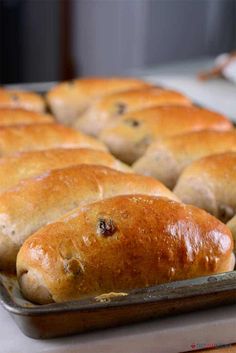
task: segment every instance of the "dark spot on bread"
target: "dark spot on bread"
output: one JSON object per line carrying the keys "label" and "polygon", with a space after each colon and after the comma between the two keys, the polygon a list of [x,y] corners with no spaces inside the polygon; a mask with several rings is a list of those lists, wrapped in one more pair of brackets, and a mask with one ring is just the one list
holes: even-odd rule
{"label": "dark spot on bread", "polygon": [[75,80],[70,80],[72,81],[68,81],[68,85],[69,87],[73,87],[75,84]]}
{"label": "dark spot on bread", "polygon": [[70,259],[64,260],[64,269],[66,273],[71,274],[75,276],[79,275],[81,272],[81,268],[80,263],[76,258],[72,258]]}
{"label": "dark spot on bread", "polygon": [[218,213],[218,218],[225,223],[234,216],[235,212],[233,208],[231,206],[223,204],[221,204],[220,206],[219,204]]}
{"label": "dark spot on bread", "polygon": [[108,218],[107,219],[103,218],[100,218],[98,221],[97,228],[97,232],[98,234],[106,237],[111,236],[115,233],[117,228],[112,219]]}
{"label": "dark spot on bread", "polygon": [[11,94],[11,97],[14,102],[18,102],[19,100],[19,96],[18,95],[14,93],[15,94]]}
{"label": "dark spot on bread", "polygon": [[130,118],[130,119],[125,120],[125,124],[126,123],[131,126],[134,127],[138,127],[140,124],[140,122],[135,119]]}
{"label": "dark spot on bread", "polygon": [[116,104],[116,113],[117,115],[121,115],[125,113],[127,109],[127,105],[123,103],[119,102],[117,103]]}

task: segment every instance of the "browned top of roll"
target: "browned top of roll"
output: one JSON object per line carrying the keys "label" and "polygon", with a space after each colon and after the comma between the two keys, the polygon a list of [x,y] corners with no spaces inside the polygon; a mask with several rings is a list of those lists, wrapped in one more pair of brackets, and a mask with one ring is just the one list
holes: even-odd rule
{"label": "browned top of roll", "polygon": [[38,112],[21,109],[15,108],[17,109],[2,108],[4,109],[0,109],[0,126],[23,125],[38,124],[54,122],[54,118],[50,114],[40,113]]}
{"label": "browned top of roll", "polygon": [[52,88],[47,95],[47,100],[51,109],[59,120],[68,123],[72,123],[78,113],[79,114],[91,104],[95,98],[116,92],[143,87],[149,86],[149,84],[139,79],[128,77],[89,77],[61,83]]}
{"label": "browned top of roll", "polygon": [[195,161],[185,169],[181,175],[181,177],[191,175],[202,173],[206,174],[212,178],[212,180],[217,181],[217,180],[222,182],[224,179],[224,182],[231,181],[236,183],[236,152],[229,152],[217,154],[210,155]]}
{"label": "browned top of roll", "polygon": [[208,155],[228,151],[236,149],[236,130],[234,129],[229,131],[225,131],[203,130],[194,132],[190,132],[164,138],[157,142],[151,145],[149,151],[153,151],[161,145],[165,146],[171,151],[172,151],[181,158],[193,160]]}
{"label": "browned top of roll", "polygon": [[0,159],[0,193],[16,185],[20,180],[36,176],[51,170],[70,166],[78,164],[94,164],[103,165],[118,170],[126,172],[131,172],[131,168],[130,168],[115,158],[110,154],[104,151],[85,148],[66,149],[60,148],[41,151],[35,151],[18,153],[15,155]]}
{"label": "browned top of roll", "polygon": [[40,112],[44,112],[45,108],[45,104],[44,100],[42,96],[33,92],[21,91],[13,90],[9,90],[2,88],[0,88],[0,108],[12,108],[10,109],[20,108],[32,111]]}
{"label": "browned top of roll", "polygon": [[[123,292],[133,288],[138,288],[165,282],[226,271],[232,269],[232,253],[233,245],[232,236],[228,228],[219,221],[202,210],[171,201],[167,199],[141,195],[119,196],[85,206],[82,210],[74,210],[56,222],[41,229],[27,240],[22,247],[18,255],[17,264],[18,277],[24,294],[29,298],[39,302],[62,301],[77,299],[89,295],[96,295],[113,291]],[[34,292],[40,286],[45,289],[45,293]]]}
{"label": "browned top of roll", "polygon": [[158,141],[155,142],[149,146],[144,155],[133,164],[133,169],[139,173],[155,177],[161,181],[170,188],[174,187],[179,176],[184,168],[196,160],[203,157],[214,154],[221,153],[228,151],[236,151],[236,130],[234,129],[227,131],[223,131],[205,130],[185,133],[174,136],[164,137]]}
{"label": "browned top of roll", "polygon": [[96,135],[105,127],[107,123],[114,121],[119,117],[126,113],[137,110],[154,106],[171,105],[192,105],[189,99],[180,93],[172,90],[166,90],[156,87],[146,88],[127,91],[114,94],[100,98],[93,104],[90,107],[83,115],[78,117],[75,126],[85,132]]}
{"label": "browned top of roll", "polygon": [[91,77],[87,78],[77,79],[71,81],[59,83],[50,90],[47,95],[49,102],[53,100],[60,100],[65,101],[72,98],[86,101],[86,103],[90,100],[98,96],[110,94],[111,93],[149,85],[149,84],[140,79],[133,78],[129,77]]}
{"label": "browned top of roll", "polygon": [[193,106],[170,106],[153,107],[133,112],[126,114],[116,121],[109,127],[103,129],[99,137],[109,148],[114,155],[128,163],[132,163],[143,154],[148,146],[154,141],[161,137],[175,135],[186,132],[206,129],[223,130],[228,130],[232,128],[232,124],[227,118],[222,115],[205,109],[201,109]]}
{"label": "browned top of roll", "polygon": [[67,148],[80,147],[85,147],[104,150],[106,149],[102,143],[95,139],[72,129],[58,124],[39,124],[37,125],[15,126],[0,128],[0,156],[6,156],[14,154],[16,152],[35,150],[42,150],[59,147]]}
{"label": "browned top of roll", "polygon": [[27,237],[45,225],[54,221],[59,217],[77,207],[82,207],[86,204],[107,198],[117,195],[130,194],[135,192],[144,194],[167,197],[171,199],[178,200],[179,199],[162,184],[154,179],[133,174],[122,173],[103,166],[82,164],[60,169],[52,170],[37,177],[23,180],[15,187],[0,195],[0,218],[1,222],[0,235],[0,269],[10,270],[14,270],[16,257],[17,252]]}
{"label": "browned top of roll", "polygon": [[184,169],[180,176],[176,185],[174,191],[181,199],[184,202],[193,204],[206,210],[223,221],[226,222],[233,217],[236,211],[236,152],[226,152],[226,153],[211,155],[197,160]]}

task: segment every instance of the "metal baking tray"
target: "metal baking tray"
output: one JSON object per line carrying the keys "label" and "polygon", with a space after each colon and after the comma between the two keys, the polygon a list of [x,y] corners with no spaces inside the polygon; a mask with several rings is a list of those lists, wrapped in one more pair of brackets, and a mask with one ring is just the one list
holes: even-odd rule
{"label": "metal baking tray", "polygon": [[56,304],[40,305],[35,305],[23,299],[20,293],[16,278],[2,274],[0,276],[0,302],[13,318],[23,333],[28,336],[34,338],[49,338],[69,335],[93,330],[113,327],[121,325],[139,322],[144,320],[173,315],[230,304],[236,304],[236,271],[230,272],[188,280],[179,281],[130,291],[126,296],[109,297],[93,297],[77,301]]}
{"label": "metal baking tray", "polygon": [[[144,320],[167,316],[236,303],[236,271],[232,271],[225,273],[169,283],[141,289],[132,290],[124,296],[107,296],[93,297],[77,301],[58,304],[38,305],[33,304],[25,300],[21,295],[17,281],[15,277],[0,272],[0,302],[4,308],[8,311],[24,334],[33,338],[49,338],[63,336],[80,333],[92,330],[107,328],[133,323],[139,322]],[[46,89],[51,87],[52,83],[42,83],[44,84],[9,85],[8,88],[27,89],[38,91],[40,93],[44,93]]]}

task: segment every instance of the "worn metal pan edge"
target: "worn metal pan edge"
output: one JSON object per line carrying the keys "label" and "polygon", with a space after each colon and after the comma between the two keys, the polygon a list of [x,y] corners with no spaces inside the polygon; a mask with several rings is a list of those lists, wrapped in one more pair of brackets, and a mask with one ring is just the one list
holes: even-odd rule
{"label": "worn metal pan edge", "polygon": [[[207,276],[173,282],[145,288],[137,289],[130,291],[127,296],[116,297],[104,302],[97,301],[95,297],[62,303],[56,303],[44,305],[35,305],[31,307],[26,306],[22,306],[16,303],[1,281],[0,282],[0,302],[6,310],[12,314],[25,315],[46,315],[50,312],[57,313],[75,311],[87,311],[96,310],[100,308],[107,308],[127,306],[135,304],[154,303],[164,301],[170,301],[174,299],[183,299],[191,297],[222,292],[236,291],[236,271],[230,271],[232,272],[223,273],[211,276]],[[236,302],[236,294],[235,296],[235,304]]]}

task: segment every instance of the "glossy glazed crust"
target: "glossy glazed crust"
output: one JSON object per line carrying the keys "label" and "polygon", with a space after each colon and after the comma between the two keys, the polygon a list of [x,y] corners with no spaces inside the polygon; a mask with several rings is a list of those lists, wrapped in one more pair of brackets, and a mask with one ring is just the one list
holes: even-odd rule
{"label": "glossy glazed crust", "polygon": [[130,289],[143,287],[161,283],[206,275],[232,270],[234,265],[233,246],[232,236],[228,228],[212,216],[197,208],[181,204],[167,199],[141,195],[119,196],[85,206],[83,209],[76,209],[57,221],[41,229],[27,240],[20,250],[17,260],[17,273],[22,292],[30,300],[40,303],[45,303],[53,301],[60,302],[111,292],[124,292]]}
{"label": "glossy glazed crust", "polygon": [[19,152],[35,150],[43,150],[53,148],[62,147],[64,148],[85,147],[97,149],[106,150],[105,145],[101,142],[89,136],[83,134],[70,128],[57,124],[37,124],[39,125],[13,126],[2,128],[0,128],[0,157],[12,155],[16,152]]}
{"label": "glossy glazed crust", "polygon": [[198,160],[189,165],[182,173],[179,178],[174,190],[175,194],[185,203],[192,204],[204,209],[223,221],[226,222],[233,217],[236,211],[236,152],[229,152],[221,154],[213,155]]}
{"label": "glossy glazed crust", "polygon": [[110,154],[104,151],[85,148],[69,149],[57,148],[59,149],[54,149],[42,151],[35,151],[18,153],[15,155],[0,159],[0,193],[1,193],[14,186],[24,179],[34,177],[54,169],[62,168],[74,165],[83,164],[94,164],[106,166],[124,172],[131,172],[132,169],[116,159]]}
{"label": "glossy glazed crust", "polygon": [[45,111],[45,102],[42,96],[33,92],[20,91],[3,89],[4,88],[0,88],[0,109],[5,108],[10,108],[12,109],[19,108],[37,112],[42,113]]}
{"label": "glossy glazed crust", "polygon": [[196,132],[191,132],[174,136],[163,138],[161,140],[150,145],[145,154],[133,164],[133,169],[138,173],[145,175],[149,175],[158,179],[170,188],[174,188],[178,178],[184,168],[196,160],[209,155],[226,152],[227,151],[236,151],[236,129],[229,131],[216,131],[204,130]]}
{"label": "glossy glazed crust", "polygon": [[228,227],[232,233],[234,241],[234,251],[236,254],[236,216],[234,216],[227,224]]}
{"label": "glossy glazed crust", "polygon": [[144,154],[148,146],[160,137],[175,135],[191,131],[196,131],[205,129],[224,130],[232,129],[232,124],[227,118],[222,115],[205,109],[201,109],[193,106],[174,106],[169,106],[153,107],[138,111],[133,112],[126,114],[111,126],[103,129],[99,137],[108,147],[115,156],[129,164],[133,163]]}
{"label": "glossy glazed crust", "polygon": [[110,124],[126,113],[154,106],[173,105],[191,105],[189,99],[176,91],[166,90],[157,87],[145,88],[141,89],[131,90],[130,91],[113,94],[99,99],[77,119],[74,126],[80,130],[91,135],[96,136],[109,124]]}
{"label": "glossy glazed crust", "polygon": [[93,101],[97,97],[107,95],[116,92],[143,87],[149,86],[149,84],[141,80],[133,78],[123,77],[116,77],[110,78],[100,77],[93,77],[89,78],[85,78],[61,83],[52,88],[47,95],[47,100],[50,107],[57,119],[65,124],[72,125],[75,120]]}
{"label": "glossy glazed crust", "polygon": [[41,113],[36,112],[22,109],[10,109],[4,108],[6,109],[0,109],[0,127],[4,126],[21,125],[42,124],[47,123],[51,123],[55,122],[53,116],[49,114]]}
{"label": "glossy glazed crust", "polygon": [[117,195],[134,193],[135,192],[145,194],[168,197],[172,199],[177,200],[176,196],[172,193],[163,185],[154,179],[133,174],[128,174],[119,172],[106,167],[90,165],[78,165],[76,166],[51,171],[35,178],[25,180],[20,183],[14,188],[0,195],[0,269],[11,270],[15,270],[15,266],[16,254],[23,242],[27,238],[41,227],[53,221],[75,208],[84,206],[89,203]]}

